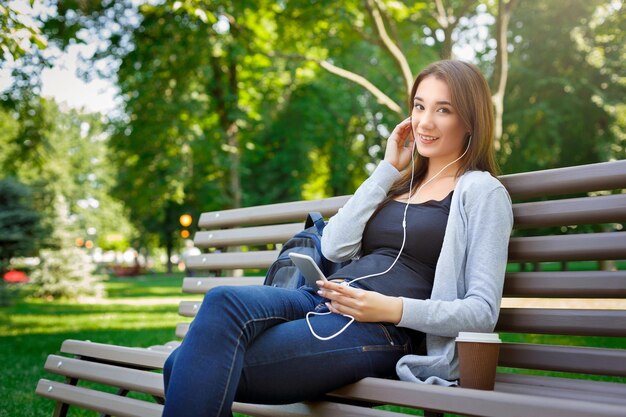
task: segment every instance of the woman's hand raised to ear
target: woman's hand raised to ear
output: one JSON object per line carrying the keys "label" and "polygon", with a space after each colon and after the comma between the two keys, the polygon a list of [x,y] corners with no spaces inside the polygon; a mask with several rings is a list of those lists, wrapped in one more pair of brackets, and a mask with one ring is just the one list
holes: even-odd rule
{"label": "woman's hand raised to ear", "polygon": [[[411,154],[413,151],[415,144],[412,132],[411,119],[407,118],[399,123],[392,132],[387,141],[384,159],[395,167],[399,171],[403,170],[408,165],[411,160]],[[408,139],[409,145],[405,147],[405,143]]]}
{"label": "woman's hand raised to ear", "polygon": [[385,322],[395,324],[399,323],[401,319],[403,306],[402,300],[398,297],[393,297],[384,295],[377,292],[356,288],[329,281],[318,281],[317,283],[320,288],[318,292],[321,296],[330,300],[327,304],[331,312],[344,315],[349,315],[359,322]]}

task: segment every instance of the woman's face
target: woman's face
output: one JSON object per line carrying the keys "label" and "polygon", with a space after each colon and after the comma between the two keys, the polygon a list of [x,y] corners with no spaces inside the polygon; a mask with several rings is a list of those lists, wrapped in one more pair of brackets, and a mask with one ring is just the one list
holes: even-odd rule
{"label": "woman's face", "polygon": [[451,95],[447,84],[443,81],[432,76],[428,76],[419,83],[414,99],[412,114],[412,127],[416,138],[417,150],[421,156],[429,158],[431,162],[448,163],[459,157],[464,151],[465,138],[468,134],[468,130],[463,124],[456,110],[452,105]]}

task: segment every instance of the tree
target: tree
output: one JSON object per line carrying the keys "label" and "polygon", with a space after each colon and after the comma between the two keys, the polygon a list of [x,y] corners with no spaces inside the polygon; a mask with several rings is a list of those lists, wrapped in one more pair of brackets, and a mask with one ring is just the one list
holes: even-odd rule
{"label": "tree", "polygon": [[603,159],[626,159],[626,105],[623,98],[626,94],[626,78],[623,70],[624,66],[623,59],[626,54],[626,35],[623,2],[604,1],[600,4],[583,24],[573,29],[571,34],[577,50],[584,55],[586,63],[597,70],[604,77],[595,85],[593,103],[599,106],[614,120],[607,129],[615,139],[604,141],[600,144],[601,148],[600,154]]}
{"label": "tree", "polygon": [[95,265],[84,249],[77,248],[74,243],[68,203],[59,195],[55,202],[55,221],[58,225],[54,232],[54,240],[58,243],[58,247],[53,249],[44,249],[39,253],[40,263],[31,275],[34,288],[33,296],[50,300],[61,298],[75,299],[81,296],[103,296],[104,288],[100,281],[101,277],[94,275]]}
{"label": "tree", "polygon": [[30,189],[12,178],[0,179],[0,279],[1,279],[11,258],[18,256],[32,256],[36,254],[41,244],[43,230],[40,221],[40,215],[33,207]]}
{"label": "tree", "polygon": [[613,85],[610,74],[588,64],[585,54],[576,47],[574,35],[578,27],[585,26],[597,7],[604,2],[579,0],[566,3],[521,2],[512,23],[513,37],[517,39],[511,66],[507,99],[503,142],[504,152],[500,153],[501,163],[507,173],[536,169],[576,165],[601,161],[607,143],[613,143],[615,139],[610,127],[613,123],[612,116],[605,111],[594,97],[603,91],[602,85]]}

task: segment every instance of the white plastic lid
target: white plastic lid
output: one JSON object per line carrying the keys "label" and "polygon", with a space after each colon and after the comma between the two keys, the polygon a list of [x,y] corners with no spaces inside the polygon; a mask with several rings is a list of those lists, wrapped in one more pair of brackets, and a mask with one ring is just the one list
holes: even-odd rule
{"label": "white plastic lid", "polygon": [[501,343],[498,333],[487,333],[465,332],[459,332],[458,336],[456,339],[457,342],[469,342],[492,343]]}

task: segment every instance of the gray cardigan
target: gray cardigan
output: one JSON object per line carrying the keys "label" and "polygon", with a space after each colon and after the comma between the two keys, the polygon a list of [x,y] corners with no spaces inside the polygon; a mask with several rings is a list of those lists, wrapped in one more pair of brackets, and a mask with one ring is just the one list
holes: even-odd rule
{"label": "gray cardigan", "polygon": [[[513,217],[510,197],[502,184],[489,173],[480,171],[470,171],[460,176],[454,191],[442,247],[436,268],[431,298],[426,300],[403,298],[403,314],[398,326],[417,330],[426,333],[427,356],[406,355],[397,363],[396,370],[400,379],[408,381],[452,386],[458,378],[458,363],[454,339],[460,331],[479,332],[492,332],[498,319],[507,257],[508,244],[513,222]],[[322,239],[322,253],[329,259],[336,262],[359,257],[362,235],[366,224],[376,208],[384,199],[393,183],[400,177],[400,173],[389,163],[382,161],[372,174],[329,222],[324,231]],[[371,279],[386,279],[379,277]]]}

